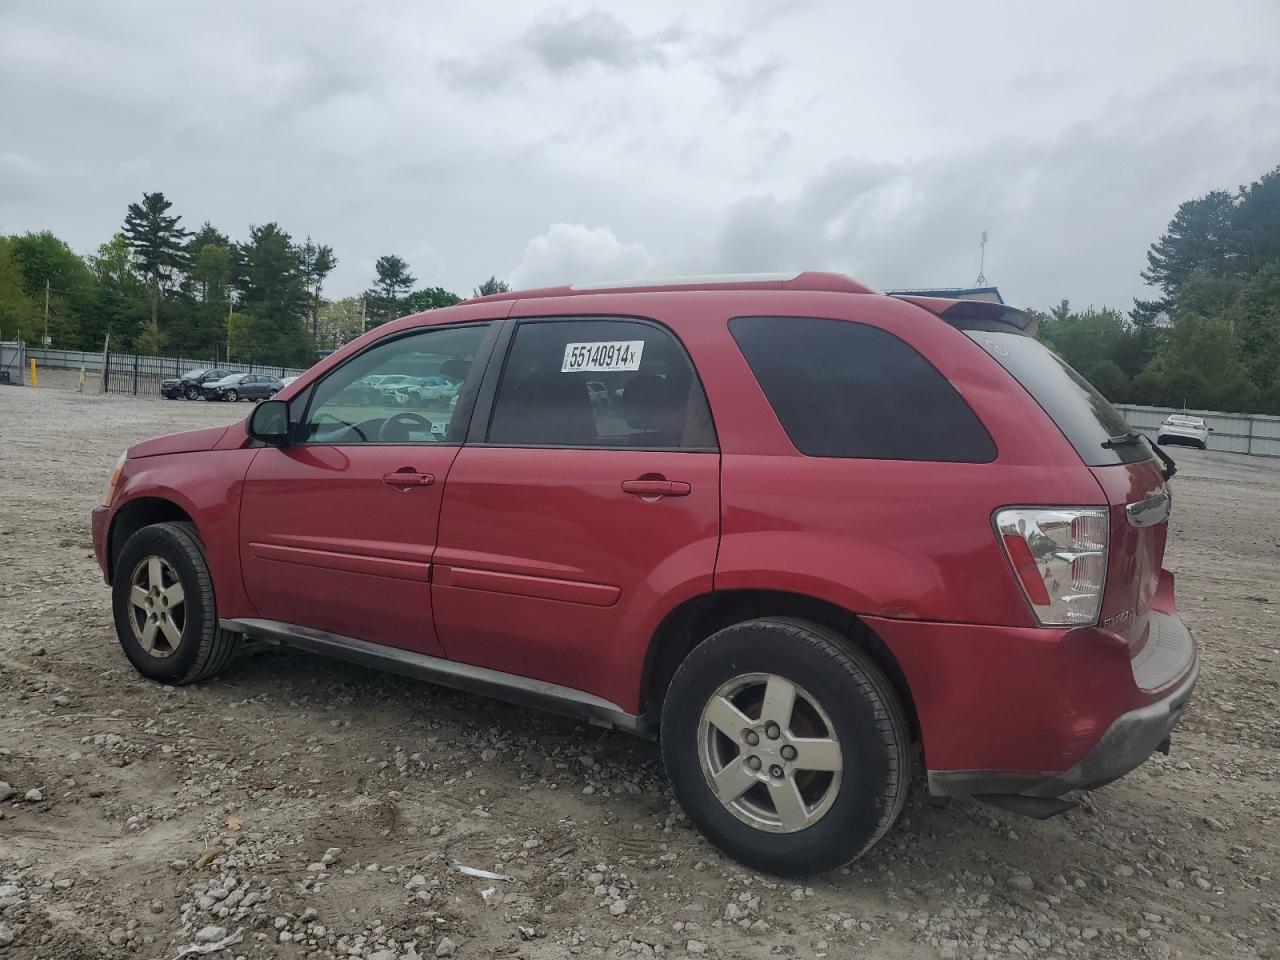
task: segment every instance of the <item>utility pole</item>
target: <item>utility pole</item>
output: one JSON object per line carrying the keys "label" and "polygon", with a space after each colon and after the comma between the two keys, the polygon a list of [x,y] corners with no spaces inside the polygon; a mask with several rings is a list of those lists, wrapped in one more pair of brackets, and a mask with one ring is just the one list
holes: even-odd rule
{"label": "utility pole", "polygon": [[366,322],[366,300],[363,296],[361,299],[361,331],[363,332],[367,329]]}
{"label": "utility pole", "polygon": [[986,230],[981,232],[980,244],[980,265],[978,275],[975,282],[976,286],[981,287],[986,285],[986,279],[984,274],[985,258],[985,250],[988,240],[988,234]]}
{"label": "utility pole", "polygon": [[45,299],[44,310],[44,331],[43,346],[47,348],[51,343],[48,330],[49,300],[50,296],[50,280],[46,279]]}

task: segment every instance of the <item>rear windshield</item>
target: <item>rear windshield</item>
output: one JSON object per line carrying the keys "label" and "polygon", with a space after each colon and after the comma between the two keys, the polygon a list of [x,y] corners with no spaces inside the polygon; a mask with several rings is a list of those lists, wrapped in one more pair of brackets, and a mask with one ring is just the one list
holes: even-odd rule
{"label": "rear windshield", "polygon": [[972,330],[964,332],[1002,365],[1033,397],[1057,425],[1087,466],[1103,466],[1142,461],[1153,456],[1145,438],[1135,442],[1104,446],[1108,439],[1127,435],[1132,429],[1122,415],[1083,377],[1038,341],[1021,334]]}

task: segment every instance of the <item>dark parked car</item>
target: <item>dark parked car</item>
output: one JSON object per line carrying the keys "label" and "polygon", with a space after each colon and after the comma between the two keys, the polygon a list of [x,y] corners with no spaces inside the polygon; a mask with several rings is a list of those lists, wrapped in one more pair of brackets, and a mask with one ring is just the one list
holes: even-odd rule
{"label": "dark parked car", "polygon": [[[285,644],[659,737],[672,789],[695,826],[752,870],[800,875],[843,865],[876,844],[899,816],[918,765],[931,794],[972,795],[1042,817],[1067,809],[1063,794],[1105,786],[1168,745],[1198,677],[1197,647],[1176,609],[1173,575],[1163,568],[1174,466],[1075,372],[1034,338],[1036,317],[997,303],[883,294],[842,276],[808,273],[580,290],[568,287],[501,294],[383,324],[325,358],[244,422],[144,441],[123,455],[92,522],[96,555],[110,585],[118,640],[138,672],[166,685],[214,677],[246,641]],[[455,370],[461,391],[423,411],[353,404],[352,389],[377,376]],[[423,697],[405,727],[421,731],[433,708]],[[593,382],[617,393],[617,403],[593,405]]]}
{"label": "dark parked car", "polygon": [[189,400],[199,399],[202,395],[202,388],[204,384],[220,380],[231,375],[232,371],[214,368],[201,368],[186,372],[181,377],[163,380],[160,387],[163,397],[170,399],[185,398]]}
{"label": "dark parked car", "polygon": [[201,389],[206,400],[217,400],[236,401],[242,399],[260,400],[272,397],[282,389],[282,384],[279,378],[269,375],[232,373],[219,380],[206,382]]}

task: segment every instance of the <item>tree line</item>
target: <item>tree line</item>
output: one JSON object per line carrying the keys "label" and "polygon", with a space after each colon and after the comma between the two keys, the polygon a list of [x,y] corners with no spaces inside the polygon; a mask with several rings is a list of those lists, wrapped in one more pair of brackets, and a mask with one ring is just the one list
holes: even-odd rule
{"label": "tree line", "polygon": [[[99,350],[107,333],[121,347],[145,352],[305,366],[314,360],[317,350],[338,347],[370,327],[405,314],[451,305],[461,298],[439,286],[419,286],[405,259],[391,253],[377,259],[371,286],[360,296],[326,300],[323,285],[337,263],[332,248],[309,237],[298,243],[276,223],[251,226],[246,241],[235,242],[206,221],[194,233],[185,229],[162,193],[148,193],[126,210],[121,231],[85,258],[48,231],[0,238],[0,336],[40,344],[46,332],[56,348]],[[1114,402],[1280,414],[1280,169],[1235,190],[1216,190],[1180,205],[1165,231],[1150,247],[1142,277],[1158,291],[1156,299],[1136,302],[1127,314],[1111,308],[1076,310],[1067,299],[1039,315],[1039,337]],[[493,277],[473,290],[474,297],[505,291],[508,285]]]}
{"label": "tree line", "polygon": [[[49,231],[0,237],[0,339],[21,339],[33,346],[47,341],[56,348],[98,350],[109,333],[114,349],[152,354],[306,366],[315,360],[318,350],[336,348],[365,330],[405,314],[451,305],[462,299],[439,286],[419,288],[404,259],[393,254],[377,258],[372,286],[361,296],[326,300],[323,285],[338,263],[332,248],[309,237],[298,243],[276,223],[250,226],[246,240],[236,242],[206,221],[195,231],[187,230],[163,193],[155,192],[128,206],[119,232],[85,258]],[[506,290],[506,284],[493,277],[475,289],[475,295]]]}
{"label": "tree line", "polygon": [[1280,170],[1278,166],[1256,181],[1233,190],[1217,190],[1181,204],[1163,234],[1151,245],[1142,277],[1160,292],[1154,300],[1137,302],[1127,316],[1111,308],[1074,310],[1066,299],[1040,316],[1039,337],[1114,402],[1280,415]]}

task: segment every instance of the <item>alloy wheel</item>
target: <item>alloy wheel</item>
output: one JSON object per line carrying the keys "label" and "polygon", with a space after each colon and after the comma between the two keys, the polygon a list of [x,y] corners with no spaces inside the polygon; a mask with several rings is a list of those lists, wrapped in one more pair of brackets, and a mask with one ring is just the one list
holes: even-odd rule
{"label": "alloy wheel", "polygon": [[175,653],[181,643],[186,624],[186,605],[184,588],[173,567],[161,557],[153,555],[145,557],[136,565],[131,580],[129,617],[135,638],[143,651],[155,658],[164,659]]}
{"label": "alloy wheel", "polygon": [[843,772],[843,754],[830,717],[812,694],[783,677],[766,673],[751,673],[732,678],[715,691],[702,710],[698,732],[698,749],[701,768],[714,795],[733,816],[757,829],[775,833],[792,833],[814,825],[829,811],[838,794]]}

